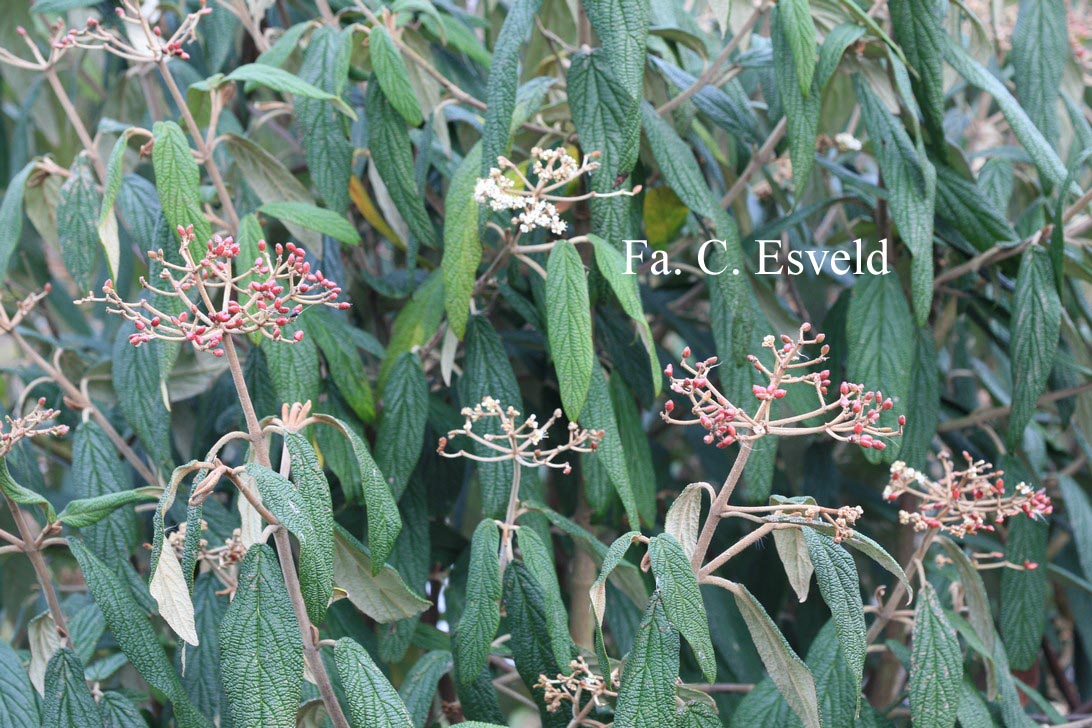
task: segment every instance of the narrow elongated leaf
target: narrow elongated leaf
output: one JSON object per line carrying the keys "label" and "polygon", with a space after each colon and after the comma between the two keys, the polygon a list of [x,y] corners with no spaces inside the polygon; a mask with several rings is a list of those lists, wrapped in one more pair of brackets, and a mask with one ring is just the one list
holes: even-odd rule
{"label": "narrow elongated leaf", "polygon": [[229,604],[229,597],[216,593],[222,589],[222,583],[211,570],[198,576],[193,586],[193,602],[195,609],[195,624],[200,642],[199,647],[185,647],[185,671],[182,678],[183,684],[192,701],[201,711],[215,720],[219,718],[222,725],[227,719],[227,707],[220,668],[221,654],[219,628]]}
{"label": "narrow elongated leaf", "polygon": [[555,659],[558,665],[567,665],[572,658],[573,644],[569,632],[569,625],[567,608],[562,598],[556,569],[549,546],[535,530],[529,527],[522,527],[518,532],[518,543],[523,563],[542,590],[547,619],[547,627]]}
{"label": "narrow elongated leaf", "polygon": [[333,536],[328,491],[324,497],[317,491],[324,486],[318,483],[304,484],[305,480],[316,478],[317,461],[296,460],[305,456],[297,441],[298,452],[292,454],[294,467],[300,462],[302,473],[296,473],[301,486],[297,489],[290,481],[279,474],[256,463],[246,465],[246,471],[254,477],[263,504],[297,539],[300,545],[299,568],[300,581],[309,616],[316,624],[321,623],[332,588],[333,568]]}
{"label": "narrow elongated leaf", "polygon": [[265,202],[258,210],[263,213],[322,233],[349,245],[358,245],[362,239],[352,223],[336,212],[304,202],[283,201],[283,202]]}
{"label": "narrow elongated leaf", "polygon": [[[785,4],[779,3],[771,15],[771,30],[777,86],[784,109],[787,135],[793,169],[793,188],[798,198],[802,195],[813,168],[820,110],[820,93],[814,75],[814,25],[811,20],[807,0],[794,0]],[[801,37],[798,28],[802,25],[810,26],[811,68],[800,61],[798,57],[809,40]]]}
{"label": "narrow elongated leaf", "polygon": [[353,337],[356,331],[340,313],[326,308],[310,311],[308,315],[316,325],[308,327],[308,332],[313,338],[328,366],[329,375],[340,393],[354,413],[364,422],[371,422],[375,417],[375,396]]}
{"label": "narrow elongated leaf", "polygon": [[98,706],[93,698],[84,678],[84,668],[77,655],[69,648],[62,648],[53,655],[46,670],[43,719],[46,726],[68,727],[100,725],[102,721]]}
{"label": "narrow elongated leaf", "polygon": [[[1007,220],[1003,209],[982,186],[981,182],[977,184],[967,179],[949,167],[937,165],[937,181],[936,214],[956,229],[962,236],[979,250],[985,250],[999,243],[1016,242],[1019,238],[1011,223]],[[987,175],[983,172],[981,179],[986,181]],[[1002,204],[1007,204],[1007,198]]]}
{"label": "narrow elongated leaf", "polygon": [[287,71],[270,65],[255,63],[238,66],[222,80],[227,81],[244,82],[248,84],[257,84],[276,91],[330,102],[344,114],[350,118],[355,119],[355,113],[340,97],[322,90]]}
{"label": "narrow elongated leaf", "polygon": [[117,279],[120,259],[120,243],[117,217],[114,211],[115,202],[122,186],[123,170],[122,165],[131,130],[127,130],[116,141],[107,164],[103,184],[103,193],[97,225],[100,242],[106,255],[110,277]]}
{"label": "narrow elongated leaf", "polygon": [[[405,121],[398,113],[381,88],[379,83],[370,84],[366,98],[369,141],[372,157],[380,176],[416,242],[433,248],[437,247],[435,230],[426,211],[424,197],[417,188],[412,147]],[[409,256],[410,266],[414,264],[416,256],[416,246],[411,244]]]}
{"label": "narrow elongated leaf", "polygon": [[388,484],[395,499],[400,498],[419,459],[424,439],[428,410],[428,381],[421,367],[419,356],[407,351],[399,357],[383,389],[383,411],[376,443],[376,461]]}
{"label": "narrow elongated leaf", "polygon": [[676,724],[674,684],[678,675],[680,649],[679,634],[668,618],[663,600],[658,592],[651,597],[638,631],[634,646],[623,668],[614,724],[621,728],[639,728],[645,726],[667,726]]}
{"label": "narrow elongated leaf", "polygon": [[814,678],[806,665],[794,652],[762,606],[744,586],[740,585],[733,592],[737,606],[746,623],[757,650],[770,676],[786,701],[806,728],[820,728],[821,724]]}
{"label": "narrow elongated leaf", "polygon": [[301,433],[286,433],[284,439],[291,461],[291,475],[312,526],[314,539],[307,549],[311,552],[307,559],[308,567],[305,571],[303,567],[304,557],[301,549],[301,586],[309,617],[314,624],[321,624],[324,620],[327,607],[333,591],[334,553],[332,502],[329,485],[315,450]]}
{"label": "narrow elongated leaf", "polygon": [[661,602],[667,618],[690,644],[708,682],[716,682],[716,659],[710,636],[707,616],[696,576],[691,567],[690,560],[681,546],[670,534],[662,534],[650,540],[648,553]]}
{"label": "narrow elongated leaf", "polygon": [[816,64],[816,33],[808,0],[789,0],[778,4],[784,34],[787,39],[795,75],[801,94],[806,98],[811,93]]}
{"label": "narrow elongated leaf", "polygon": [[602,439],[593,456],[595,465],[603,468],[621,501],[630,524],[636,526],[640,524],[637,503],[629,477],[627,458],[619,432],[615,415],[611,402],[607,381],[598,360],[592,359],[592,374],[581,422],[588,429],[604,432]]}
{"label": "narrow elongated leaf", "polygon": [[[716,124],[730,133],[748,142],[758,143],[762,141],[756,117],[748,105],[746,95],[739,86],[727,85],[732,94],[710,84],[701,87],[690,99],[696,107]],[[649,60],[657,67],[672,84],[681,90],[688,89],[697,82],[697,78],[671,63],[655,56],[648,56]]]}
{"label": "narrow elongated leaf", "polygon": [[452,656],[447,650],[433,650],[419,658],[407,674],[399,689],[399,695],[410,715],[414,728],[424,728],[428,719],[440,678],[452,668]]}
{"label": "narrow elongated leaf", "polygon": [[124,695],[114,691],[105,691],[99,700],[98,706],[102,719],[104,728],[147,728],[147,723],[132,700]]}
{"label": "narrow elongated leaf", "polygon": [[691,557],[696,547],[704,488],[702,483],[690,483],[672,503],[665,517],[665,532],[671,535],[681,546],[688,559]]}
{"label": "narrow elongated leaf", "polygon": [[546,290],[547,330],[552,358],[557,372],[565,415],[574,422],[578,419],[584,407],[591,381],[595,356],[592,340],[590,306],[587,282],[583,263],[574,245],[566,241],[559,241],[550,253],[547,269],[548,284]]}
{"label": "narrow elongated leaf", "polygon": [[648,0],[608,0],[604,2],[586,2],[582,4],[592,26],[601,42],[614,74],[630,97],[638,100],[642,95],[647,39],[649,31],[650,11]]}
{"label": "narrow elongated leaf", "polygon": [[543,688],[534,686],[539,682],[539,675],[545,674],[550,675],[557,674],[559,668],[554,658],[549,634],[546,626],[548,622],[542,589],[521,561],[514,561],[507,566],[504,576],[504,602],[511,638],[508,643],[511,649],[519,675],[539,705],[543,728],[566,728],[570,719],[561,711],[550,712],[544,699]]}
{"label": "narrow elongated leaf", "polygon": [[915,335],[913,360],[908,392],[914,393],[908,398],[906,413],[907,423],[903,432],[899,458],[914,468],[924,468],[936,428],[940,405],[939,373],[936,349],[932,333],[928,330],[919,328]]}
{"label": "narrow elongated leaf", "polygon": [[[1030,669],[1036,662],[1046,624],[1049,587],[1046,567],[1047,557],[1048,527],[1044,524],[1021,516],[1015,518],[1010,525],[1005,553],[1006,560],[1017,565],[1035,566],[1021,570],[1005,569],[1001,578],[1000,630],[1012,667],[1018,670]],[[1015,474],[1008,468],[1011,479]]]}
{"label": "narrow elongated leaf", "polygon": [[34,693],[34,689],[18,655],[5,640],[0,639],[0,724],[32,728],[40,726],[39,714]]}
{"label": "narrow elongated leaf", "polygon": [[9,471],[6,457],[0,459],[0,491],[14,502],[23,505],[32,505],[39,506],[45,514],[47,522],[52,522],[56,520],[56,515],[53,507],[46,498],[16,482]]}
{"label": "narrow elongated leaf", "polygon": [[62,256],[66,267],[81,291],[90,291],[100,246],[98,232],[95,224],[102,201],[95,187],[94,173],[86,155],[79,155],[71,170],[71,174],[61,187],[57,211],[57,226]]}
{"label": "narrow elongated leaf", "polygon": [[171,461],[170,440],[170,415],[162,392],[159,347],[164,342],[154,341],[136,346],[128,342],[128,331],[123,327],[118,330],[113,349],[111,378],[122,413],[148,453],[159,463],[167,463]]}
{"label": "narrow elongated leaf", "polygon": [[476,679],[486,663],[500,620],[500,608],[499,601],[502,595],[502,588],[498,562],[499,534],[496,522],[491,519],[485,519],[479,523],[472,538],[469,570],[466,591],[466,603],[455,634],[456,656],[456,676],[464,686]]}
{"label": "narrow elongated leaf", "polygon": [[378,567],[366,548],[346,530],[335,522],[334,529],[334,585],[345,591],[348,599],[361,611],[381,624],[387,624],[412,617],[427,609],[430,603],[412,592],[395,569],[380,562]]}
{"label": "narrow elongated leaf", "polygon": [[541,0],[517,0],[511,6],[502,25],[493,49],[493,55],[486,92],[487,109],[484,122],[482,164],[482,176],[487,176],[489,168],[496,165],[497,156],[507,153],[510,141],[510,127],[516,104],[517,89],[520,77],[520,62],[525,40],[534,26],[535,17],[541,6]]}
{"label": "narrow elongated leaf", "polygon": [[174,121],[161,121],[154,124],[153,168],[155,172],[156,189],[172,236],[176,227],[193,225],[195,238],[191,246],[196,258],[200,259],[211,236],[211,228],[202,208],[200,200],[200,172],[184,132]]}
{"label": "narrow elongated leaf", "polygon": [[810,558],[823,599],[829,606],[841,651],[858,686],[862,679],[867,646],[865,622],[858,575],[852,557],[831,538],[812,529],[803,529]]}
{"label": "narrow elongated leaf", "polygon": [[249,728],[269,726],[293,725],[302,690],[303,670],[302,641],[297,620],[274,551],[264,544],[254,544],[239,565],[238,587],[220,628],[221,668],[225,693],[234,725]]}
{"label": "narrow elongated leaf", "polygon": [[1048,142],[1056,140],[1059,132],[1057,109],[1059,89],[1064,67],[1070,55],[1067,27],[1067,12],[1063,0],[1023,0],[1012,36],[1012,50],[1011,55],[1017,98]]}
{"label": "narrow elongated leaf", "polygon": [[317,347],[311,337],[306,336],[298,342],[289,343],[298,327],[306,329],[310,323],[309,313],[304,312],[303,318],[283,329],[284,341],[262,343],[268,373],[272,383],[276,401],[288,403],[317,401],[321,391],[321,372]]}
{"label": "narrow elongated leaf", "polygon": [[807,599],[814,568],[809,552],[807,539],[805,534],[809,529],[793,529],[778,529],[773,532],[774,542],[780,559],[784,567],[789,582],[801,603]]}
{"label": "narrow elongated leaf", "polygon": [[346,637],[338,640],[333,651],[339,677],[344,688],[353,725],[371,728],[412,728],[413,722],[400,697],[364,648],[350,638]]}
{"label": "narrow elongated leaf", "polygon": [[1011,354],[1013,385],[1013,395],[1007,435],[1010,446],[1015,446],[1022,441],[1024,430],[1033,416],[1037,401],[1045,389],[1057,354],[1062,308],[1057,289],[1054,284],[1053,271],[1049,253],[1037,246],[1031,246],[1025,252],[1022,258],[1013,299],[1013,315],[1011,337]]}
{"label": "narrow elongated leaf", "polygon": [[1066,475],[1059,475],[1058,483],[1062,493],[1066,510],[1070,523],[1080,565],[1086,579],[1092,578],[1092,505],[1087,494],[1076,481]]}
{"label": "narrow elongated leaf", "polygon": [[376,76],[385,96],[410,126],[419,126],[423,121],[419,104],[410,82],[408,70],[399,50],[389,34],[383,26],[375,26],[369,36],[369,45],[372,63]]}
{"label": "narrow elongated leaf", "polygon": [[31,160],[19,172],[14,175],[8,184],[0,208],[0,275],[6,274],[10,259],[16,248],[22,231],[24,214],[23,207],[24,195],[27,179],[37,163]]}
{"label": "narrow elongated leaf", "polygon": [[[129,469],[104,431],[93,419],[79,424],[73,442],[73,457],[74,491],[81,500],[92,499],[124,491],[132,482]],[[93,552],[108,563],[116,563],[120,559],[127,559],[129,551],[136,542],[138,524],[136,514],[130,509],[118,509],[105,517],[105,523],[81,526],[81,534]],[[76,500],[68,504],[64,510],[72,513]],[[139,492],[152,493],[141,488]],[[155,489],[157,498],[160,489]]]}
{"label": "narrow elongated leaf", "polygon": [[642,125],[654,157],[668,183],[690,210],[701,217],[716,220],[721,214],[718,202],[713,196],[702,175],[701,170],[690,147],[680,138],[671,125],[657,114],[647,101],[640,104]]}
{"label": "narrow elongated leaf", "polygon": [[348,439],[358,463],[364,500],[369,520],[368,541],[372,562],[372,575],[378,574],[390,555],[402,524],[396,501],[386,480],[374,460],[365,441],[346,423],[328,415],[318,415],[318,420],[335,428]]}
{"label": "narrow elongated leaf", "polygon": [[919,591],[912,645],[909,693],[911,712],[914,725],[926,728],[949,728],[955,725],[960,700],[962,667],[962,659],[956,634],[945,616],[932,586],[927,584]]}
{"label": "narrow elongated leaf", "polygon": [[461,338],[465,335],[471,299],[482,254],[482,247],[479,235],[479,205],[473,198],[473,192],[481,166],[481,145],[475,145],[462,161],[453,176],[445,200],[445,214],[443,234],[444,248],[442,263],[445,308],[450,325],[457,336]]}
{"label": "narrow elongated leaf", "polygon": [[[909,395],[910,374],[913,360],[914,332],[909,309],[896,275],[889,274],[882,276],[864,276],[858,279],[850,299],[847,328],[849,340],[847,350],[854,352],[848,363],[849,379],[872,389],[879,389],[894,402],[894,412],[905,411]],[[890,461],[894,459],[893,446],[884,451],[866,450],[866,454],[872,462]],[[879,422],[894,426],[895,416],[889,411]]]}
{"label": "narrow elongated leaf", "polygon": [[892,0],[889,4],[895,38],[905,55],[907,64],[915,71],[911,76],[911,83],[915,97],[923,112],[926,126],[931,136],[934,147],[941,149],[944,145],[943,123],[944,101],[944,87],[942,53],[939,38],[945,34],[935,7],[926,0]]}
{"label": "narrow elongated leaf", "polygon": [[96,523],[106,518],[122,507],[149,500],[157,500],[162,492],[160,488],[153,486],[111,493],[84,499],[76,499],[69,502],[57,517],[58,520],[78,528],[83,528]]}
{"label": "narrow elongated leaf", "polygon": [[[313,183],[328,207],[339,214],[346,214],[349,204],[349,180],[351,176],[352,146],[347,136],[344,118],[327,101],[301,96],[295,100],[295,121]],[[315,30],[311,35],[299,73],[302,79],[339,98],[348,78],[351,30],[342,31],[324,26]]]}
{"label": "narrow elongated leaf", "polygon": [[146,615],[135,599],[130,589],[111,568],[98,559],[78,538],[68,538],[68,544],[79,565],[92,596],[105,617],[108,628],[131,663],[150,685],[170,699],[173,705],[176,718],[181,728],[207,728],[211,724],[191,703],[179,677],[159,642],[156,633]]}

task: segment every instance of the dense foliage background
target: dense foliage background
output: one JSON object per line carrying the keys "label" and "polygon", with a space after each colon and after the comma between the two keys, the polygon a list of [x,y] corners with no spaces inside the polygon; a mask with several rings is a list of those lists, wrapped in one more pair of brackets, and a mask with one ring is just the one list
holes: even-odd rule
{"label": "dense foliage background", "polygon": [[[1092,425],[1088,161],[1091,150],[1088,0],[815,0],[357,1],[235,0],[128,3],[43,0],[3,5],[0,229],[2,402],[16,419],[42,397],[69,432],[4,439],[0,563],[0,725],[440,726],[468,720],[517,726],[905,725],[970,726],[1064,723],[1092,712],[1092,505],[1089,499]],[[720,357],[713,376],[736,405],[754,406],[753,385],[770,381],[747,361],[769,334],[796,336],[804,321],[825,333],[833,388],[844,379],[881,392],[908,424],[881,452],[815,432],[750,440],[743,477],[728,475],[741,447],[706,445],[703,427],[676,427],[658,416],[673,394],[660,371],[688,346],[697,360]],[[291,239],[352,307],[316,306],[218,346],[130,338],[144,330],[109,310],[142,297],[176,317],[178,299],[140,286],[181,265],[179,227],[192,226],[197,259],[213,235],[233,236],[242,268]],[[1021,480],[1055,500],[1048,519],[1018,517],[962,538],[917,532],[898,515],[924,505],[908,494],[883,499],[894,461],[941,478],[940,451],[995,463],[1012,491]],[[665,518],[688,483],[728,479],[735,509],[805,495],[824,507],[862,506],[849,551],[801,517],[806,540],[747,540],[711,581],[698,584],[688,566],[704,502],[697,487]],[[458,434],[437,451],[440,438],[469,424],[499,434],[499,414],[465,423],[460,411],[491,398],[541,422],[564,410],[542,447],[565,446],[568,420],[590,430],[550,468],[528,449],[519,466]],[[501,155],[511,162],[492,181],[528,191],[542,150],[564,149],[584,166],[550,193],[558,224],[517,226],[479,188]],[[783,251],[854,251],[858,237],[866,254],[887,238],[892,275],[839,275],[828,263],[796,276],[758,276],[758,239],[780,239]],[[672,275],[620,275],[627,238],[670,253]],[[728,517],[700,552],[725,553],[757,524]],[[724,239],[709,261],[741,275],[706,276],[696,266],[701,242]],[[789,418],[813,408],[807,385],[775,405]],[[915,601],[888,600],[903,572],[910,576]],[[281,405],[310,402],[316,420]]]}

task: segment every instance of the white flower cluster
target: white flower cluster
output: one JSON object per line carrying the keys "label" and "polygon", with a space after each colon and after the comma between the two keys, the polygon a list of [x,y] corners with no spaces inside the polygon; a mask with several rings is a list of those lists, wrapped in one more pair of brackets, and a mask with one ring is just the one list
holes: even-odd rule
{"label": "white flower cluster", "polygon": [[[568,182],[580,174],[577,161],[564,148],[546,149],[536,147],[532,149],[533,171],[540,179],[552,182]],[[592,162],[587,164],[589,172],[599,167],[598,162]]]}
{"label": "white flower cluster", "polygon": [[545,228],[559,236],[564,235],[568,224],[560,218],[560,213],[553,203],[528,195],[520,195],[511,193],[515,188],[514,182],[503,174],[499,168],[491,168],[489,177],[477,179],[473,198],[481,204],[488,204],[491,209],[498,212],[508,210],[519,211],[512,219],[512,225],[518,225],[521,232],[527,233],[536,228]]}
{"label": "white flower cluster", "polygon": [[862,142],[853,135],[846,132],[842,132],[835,135],[834,141],[840,151],[844,152],[853,151],[860,151],[862,148]]}

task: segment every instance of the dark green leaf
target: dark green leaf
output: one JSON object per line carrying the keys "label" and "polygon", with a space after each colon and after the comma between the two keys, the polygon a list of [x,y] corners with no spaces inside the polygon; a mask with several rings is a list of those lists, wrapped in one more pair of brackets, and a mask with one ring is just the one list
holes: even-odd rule
{"label": "dark green leaf", "polygon": [[504,602],[511,638],[508,642],[514,658],[517,671],[539,706],[543,728],[566,728],[569,722],[563,711],[550,712],[547,708],[541,687],[534,687],[539,681],[539,674],[556,675],[561,671],[555,660],[547,627],[548,622],[542,589],[521,561],[514,561],[507,566],[504,576]]}
{"label": "dark green leaf", "polygon": [[[575,246],[567,241],[558,241],[550,253],[547,269],[548,284],[546,290],[547,328],[551,354],[557,374],[565,413],[570,420],[575,421],[579,418],[587,398],[595,359],[592,337],[589,295],[584,265]],[[603,393],[606,397],[604,380]]]}
{"label": "dark green leaf", "polygon": [[0,724],[30,728],[38,728],[40,724],[36,698],[33,687],[18,655],[5,640],[0,639]]}
{"label": "dark green leaf", "polygon": [[400,498],[419,459],[424,439],[428,410],[428,381],[421,367],[419,356],[413,353],[407,352],[400,355],[383,389],[383,411],[376,443],[376,461],[396,500]]}
{"label": "dark green leaf", "polygon": [[956,633],[947,620],[931,585],[925,584],[918,593],[911,657],[909,688],[911,713],[914,725],[926,728],[949,728],[955,724],[960,698],[962,675],[962,658]]}
{"label": "dark green leaf", "polygon": [[[347,135],[343,117],[325,101],[301,96],[295,100],[295,119],[311,178],[323,200],[330,209],[342,215],[347,212],[349,204],[348,191],[353,149]],[[341,31],[323,26],[312,32],[300,70],[300,78],[335,96],[340,96],[347,81],[352,30]]]}
{"label": "dark green leaf", "polygon": [[369,46],[371,54],[371,60],[375,73],[384,95],[410,126],[419,126],[423,121],[419,103],[411,85],[407,68],[399,50],[390,35],[383,26],[375,26],[369,35]]}
{"label": "dark green leaf", "polygon": [[456,656],[456,674],[461,684],[466,685],[475,680],[485,665],[500,621],[500,608],[499,603],[502,593],[498,559],[499,535],[496,522],[487,518],[479,523],[472,538],[469,568],[466,591],[466,603],[455,634]]}
{"label": "dark green leaf", "polygon": [[211,228],[201,206],[200,191],[200,171],[191,151],[185,132],[173,121],[161,121],[154,124],[153,166],[155,173],[156,188],[173,240],[177,226],[185,228],[193,224],[195,237],[190,249],[198,260],[204,255],[206,243],[211,239]]}
{"label": "dark green leaf", "polygon": [[100,242],[96,223],[102,200],[95,187],[94,173],[86,155],[80,155],[72,166],[71,174],[60,189],[60,198],[57,209],[57,224],[62,256],[66,267],[81,291],[91,291]]}
{"label": "dark green leaf", "polygon": [[344,688],[352,721],[357,728],[411,728],[413,723],[407,710],[398,694],[363,647],[348,637],[338,640],[334,652],[339,677]]}
{"label": "dark green leaf", "polygon": [[1047,140],[1057,140],[1059,128],[1056,110],[1060,85],[1065,65],[1071,55],[1067,26],[1067,11],[1063,0],[1022,0],[1018,17],[1013,31],[1011,57],[1018,100]]}
{"label": "dark green leaf", "polygon": [[315,450],[301,433],[285,433],[284,440],[291,462],[291,476],[313,528],[314,538],[305,548],[301,543],[301,562],[300,575],[301,587],[309,617],[314,624],[321,624],[324,620],[328,603],[333,591],[334,552],[332,502],[329,486]]}
{"label": "dark green leaf", "polygon": [[259,209],[261,213],[317,231],[350,245],[358,245],[362,239],[351,222],[336,212],[304,202],[285,201],[265,202]]}
{"label": "dark green leaf", "polygon": [[1001,577],[1000,614],[1000,631],[1013,668],[1020,670],[1030,669],[1037,661],[1048,611],[1045,607],[1049,594],[1048,576],[1046,572],[1048,532],[1048,525],[1017,515],[1010,524],[1004,559],[1014,564],[1036,566],[1022,570],[1004,569]]}
{"label": "dark green leaf", "polygon": [[473,197],[473,192],[481,166],[481,144],[474,146],[460,164],[453,176],[445,200],[445,214],[443,235],[444,245],[442,268],[444,287],[444,305],[451,328],[460,338],[464,335],[478,269],[482,256],[482,248],[479,232],[479,205]]}
{"label": "dark green leaf", "polygon": [[27,179],[37,163],[31,160],[8,183],[0,208],[0,275],[6,274],[11,256],[17,247],[23,226],[23,202]]}
{"label": "dark green leaf", "polygon": [[84,668],[76,654],[66,647],[56,652],[50,660],[46,671],[43,701],[43,720],[45,725],[60,728],[80,728],[99,725],[102,721],[98,706],[93,698],[84,678]]}
{"label": "dark green leaf", "polygon": [[439,679],[452,668],[452,657],[449,652],[442,650],[434,650],[420,657],[407,674],[399,690],[399,695],[406,707],[415,728],[424,728],[430,714]]}
{"label": "dark green leaf", "polygon": [[222,80],[261,85],[281,93],[287,93],[308,98],[329,101],[344,114],[349,117],[355,119],[355,115],[352,110],[340,97],[325,91],[280,68],[264,64],[254,63],[237,67]]}
{"label": "dark green leaf", "polygon": [[708,682],[716,682],[716,659],[711,642],[707,617],[699,586],[688,556],[671,534],[662,534],[649,541],[648,553],[657,588],[666,617],[690,644]]}
{"label": "dark green leaf", "polygon": [[676,725],[675,705],[676,701],[674,685],[678,675],[680,650],[679,633],[668,619],[662,597],[657,591],[650,599],[633,648],[623,667],[614,723],[621,728],[636,728],[640,726],[665,726]]}
{"label": "dark green leaf", "polygon": [[1056,357],[1062,312],[1061,303],[1054,282],[1053,271],[1049,253],[1037,246],[1031,246],[1025,252],[1022,258],[1013,299],[1013,316],[1011,334],[1011,354],[1013,385],[1012,408],[1009,418],[1007,438],[1011,447],[1022,442],[1024,430],[1030,422],[1035,411],[1037,401],[1044,392]]}

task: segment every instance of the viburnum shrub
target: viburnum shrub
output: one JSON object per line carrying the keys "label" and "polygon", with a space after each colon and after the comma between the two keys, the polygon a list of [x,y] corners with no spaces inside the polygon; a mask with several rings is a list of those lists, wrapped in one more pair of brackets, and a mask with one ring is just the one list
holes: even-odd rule
{"label": "viburnum shrub", "polygon": [[1092,470],[1092,397],[1090,37],[1088,0],[408,1],[356,0],[38,0],[6,4],[0,31],[0,179],[7,181],[0,208],[0,727],[427,728],[452,725],[639,728],[1082,725],[1092,713]]}

